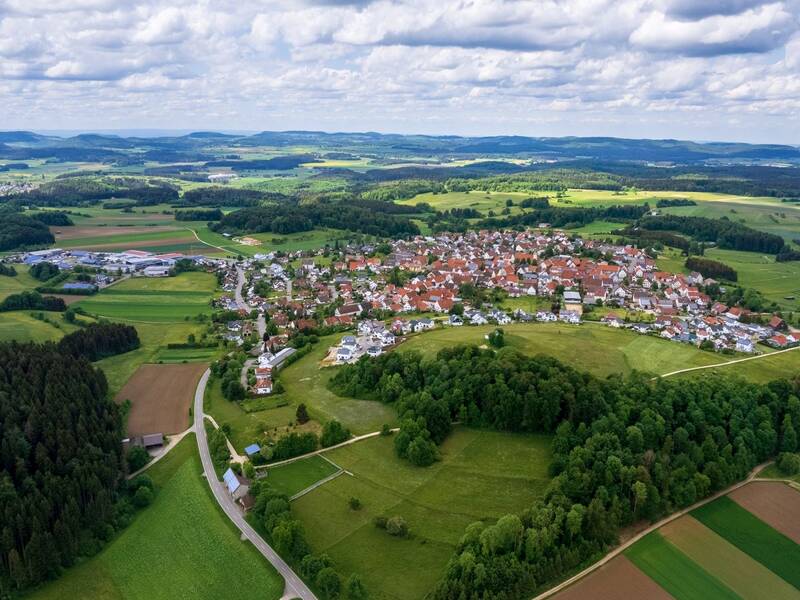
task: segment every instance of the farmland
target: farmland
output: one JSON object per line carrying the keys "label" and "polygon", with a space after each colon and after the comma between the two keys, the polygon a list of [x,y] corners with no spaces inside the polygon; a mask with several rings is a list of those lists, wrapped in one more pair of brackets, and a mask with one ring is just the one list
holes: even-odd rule
{"label": "farmland", "polygon": [[192,272],[169,278],[135,278],[120,282],[79,303],[87,313],[108,318],[133,322],[177,322],[203,315],[210,315],[210,301],[217,282],[212,274]]}
{"label": "farmland", "polygon": [[99,553],[65,572],[61,578],[27,596],[33,600],[53,600],[67,598],[91,598],[95,600],[131,600],[189,597],[209,600],[216,598],[248,599],[253,597],[253,590],[258,590],[259,598],[278,599],[283,591],[283,580],[249,543],[240,540],[239,533],[219,509],[203,477],[194,435],[187,435],[171,453],[148,471],[158,489],[153,503]]}
{"label": "farmland", "polygon": [[[57,341],[64,335],[76,330],[78,326],[64,322],[61,313],[48,312],[40,313],[48,320],[34,318],[29,311],[0,312],[0,341],[16,340],[21,342],[28,341],[40,342]],[[40,314],[37,310],[36,314]]]}
{"label": "farmland", "polygon": [[130,399],[132,403],[127,422],[127,433],[132,436],[154,433],[174,434],[185,430],[189,424],[189,410],[194,394],[194,390],[201,375],[206,368],[205,363],[191,363],[187,364],[155,365],[141,365],[115,397],[118,404]]}
{"label": "farmland", "polygon": [[[548,481],[547,468],[550,458],[548,436],[518,435],[457,428],[441,447],[442,460],[427,469],[418,469],[395,456],[392,437],[377,437],[330,452],[326,456],[354,475],[344,474],[293,502],[293,511],[302,521],[314,551],[328,553],[341,573],[360,572],[371,598],[414,599],[424,597],[435,585],[465,528],[474,521],[492,522],[504,514],[524,509],[543,494]],[[393,538],[373,524],[373,517],[401,515],[409,524],[411,536],[405,539]],[[349,508],[350,497],[358,498],[363,505],[359,511]]]}

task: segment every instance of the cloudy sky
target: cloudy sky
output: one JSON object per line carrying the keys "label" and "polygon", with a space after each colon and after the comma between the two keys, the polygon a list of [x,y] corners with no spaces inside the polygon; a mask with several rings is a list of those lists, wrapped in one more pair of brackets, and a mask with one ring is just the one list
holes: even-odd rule
{"label": "cloudy sky", "polygon": [[0,0],[0,129],[101,129],[134,128],[275,130],[292,129],[363,130],[444,134],[603,135],[800,143],[800,0],[225,0],[203,1],[165,0]]}

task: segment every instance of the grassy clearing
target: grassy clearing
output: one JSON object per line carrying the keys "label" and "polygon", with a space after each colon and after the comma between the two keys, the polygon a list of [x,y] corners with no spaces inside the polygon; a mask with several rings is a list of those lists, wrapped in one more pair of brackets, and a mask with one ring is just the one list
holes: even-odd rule
{"label": "grassy clearing", "polygon": [[775,463],[771,463],[758,474],[758,478],[765,479],[781,479],[794,481],[800,484],[800,474],[789,476],[786,475],[780,471]]}
{"label": "grassy clearing", "polygon": [[[677,375],[681,377],[709,377],[715,373],[728,374],[735,374],[755,383],[766,383],[773,380],[789,378],[800,373],[800,350],[794,350],[790,352],[772,353],[766,357],[740,363],[735,363],[717,368],[703,370]],[[719,355],[717,357],[721,363],[727,358],[736,358]]]}
{"label": "grassy clearing", "polygon": [[281,371],[280,378],[285,388],[285,393],[281,395],[291,403],[292,416],[300,403],[305,403],[311,416],[321,422],[337,419],[357,435],[379,430],[385,422],[393,426],[397,423],[397,417],[392,407],[381,403],[341,397],[328,390],[327,383],[335,373],[335,368],[320,368],[319,364],[331,346],[340,340],[341,334],[321,338],[315,348],[307,355]]}
{"label": "grassy clearing", "polygon": [[92,598],[96,600],[142,600],[180,598],[252,598],[255,589],[260,597],[277,599],[282,595],[283,581],[277,573],[249,543],[240,540],[239,533],[219,509],[203,476],[194,436],[190,434],[167,456],[148,471],[159,488],[153,504],[142,512],[130,525],[99,554],[65,573],[63,577],[29,596],[36,600],[71,598]]}
{"label": "grassy clearing", "polygon": [[[693,347],[653,337],[640,335],[633,332],[589,323],[577,326],[554,323],[537,323],[533,324],[514,324],[503,327],[507,345],[529,355],[547,354],[575,367],[603,376],[615,373],[628,373],[634,369],[660,374],[683,368],[713,364],[722,360],[720,355],[701,351]],[[485,335],[493,330],[495,326],[464,327],[437,329],[413,337],[398,348],[402,351],[418,350],[431,355],[443,348],[461,344],[483,344]]]}
{"label": "grassy clearing", "polygon": [[40,320],[31,316],[29,311],[13,311],[0,313],[0,341],[8,341],[15,340],[20,342],[31,341],[36,342],[57,341],[67,334],[75,331],[78,327],[63,321],[62,313],[54,312],[45,312],[44,314],[48,320],[57,323],[57,327],[53,323]]}
{"label": "grassy clearing", "polygon": [[[292,507],[303,523],[314,551],[328,553],[342,574],[361,573],[371,598],[415,599],[424,597],[434,587],[465,528],[474,521],[493,522],[502,515],[522,510],[542,495],[549,480],[547,470],[550,461],[549,436],[513,435],[458,427],[441,447],[442,460],[428,468],[417,468],[395,457],[392,438],[377,437],[333,451],[327,456],[354,476],[343,475],[295,501]],[[411,535],[408,539],[393,538],[373,525],[373,517],[401,515],[409,524]],[[349,508],[349,500],[357,497],[364,506],[355,512]]]}
{"label": "grassy clearing", "polygon": [[30,276],[28,272],[29,267],[26,265],[15,264],[14,267],[17,272],[17,276],[9,277],[0,275],[0,300],[5,299],[8,295],[19,293],[23,291],[30,290],[43,284]]}
{"label": "grassy clearing", "polygon": [[137,322],[178,322],[204,314],[211,314],[210,302],[216,285],[215,277],[209,273],[191,272],[172,277],[162,278],[132,278],[101,291],[94,296],[78,303],[88,313],[113,319]]}
{"label": "grassy clearing", "polygon": [[796,588],[800,589],[800,546],[789,538],[780,533],[727,497],[723,497],[692,511],[692,516],[755,560],[762,564]]}
{"label": "grassy clearing", "polygon": [[624,552],[625,556],[669,593],[678,600],[735,600],[740,597],[719,580],[697,564],[670,543],[658,532],[652,532]]}
{"label": "grassy clearing", "polygon": [[510,207],[510,214],[519,214],[521,211],[518,205],[520,201],[526,198],[545,194],[471,191],[469,192],[451,192],[439,194],[427,193],[420,194],[412,198],[398,202],[403,205],[414,206],[421,203],[428,203],[436,210],[443,211],[455,208],[469,208],[477,210],[486,216],[491,209],[498,217],[506,205],[507,200],[511,200],[514,204]]}
{"label": "grassy clearing", "polygon": [[269,468],[267,478],[269,486],[290,497],[338,471],[330,462],[319,456],[312,457],[280,466]]}
{"label": "grassy clearing", "polygon": [[290,252],[300,250],[311,250],[322,248],[327,245],[333,247],[338,239],[341,243],[353,238],[354,234],[345,231],[333,229],[317,229],[307,232],[301,232],[292,234],[256,233],[247,236],[261,240],[262,244],[258,246],[250,246],[237,243],[231,239],[213,231],[203,224],[194,228],[199,238],[203,241],[223,249],[232,255],[252,256],[256,254],[278,251]]}

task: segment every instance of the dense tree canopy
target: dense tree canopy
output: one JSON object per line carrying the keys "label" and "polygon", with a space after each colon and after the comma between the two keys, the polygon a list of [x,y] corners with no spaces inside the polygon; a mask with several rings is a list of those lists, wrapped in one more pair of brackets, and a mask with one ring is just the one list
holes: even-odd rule
{"label": "dense tree canopy", "polygon": [[33,291],[26,291],[16,294],[12,294],[3,299],[0,303],[0,312],[29,309],[62,312],[66,310],[66,304],[62,298],[54,296],[44,296],[37,292]]}
{"label": "dense tree canopy", "polygon": [[56,575],[60,569],[73,563],[76,557],[89,551],[97,540],[107,540],[113,533],[117,488],[123,478],[122,431],[119,410],[107,397],[107,384],[104,375],[84,359],[77,359],[52,345],[0,343],[0,508],[0,580],[21,588],[41,582]]}
{"label": "dense tree canopy", "polygon": [[686,268],[701,273],[704,277],[713,278],[721,278],[730,281],[737,281],[738,277],[737,272],[731,267],[721,262],[696,256],[692,256],[687,259],[685,264]]}
{"label": "dense tree canopy", "polygon": [[62,211],[45,211],[32,214],[31,217],[49,226],[70,226],[74,225],[68,214]]}
{"label": "dense tree canopy", "polygon": [[668,215],[642,219],[638,225],[644,229],[666,231],[672,231],[691,236],[698,241],[707,242],[713,242],[721,248],[775,254],[779,253],[785,247],[785,240],[780,236],[759,231],[725,218],[721,219],[712,219],[701,217],[685,217]]}
{"label": "dense tree canopy", "polygon": [[[469,527],[435,595],[438,599],[517,598],[537,586],[551,582],[616,542],[618,529],[641,519],[651,519],[688,505],[746,476],[750,469],[780,451],[796,452],[800,409],[797,386],[784,381],[760,386],[731,376],[653,380],[641,374],[600,379],[564,365],[549,356],[526,357],[509,348],[496,352],[472,347],[444,349],[432,360],[415,353],[395,353],[343,367],[332,380],[332,388],[341,393],[394,403],[403,419],[396,443],[397,451],[417,464],[430,464],[430,444],[442,442],[455,418],[466,424],[509,431],[554,432],[552,473],[555,477],[544,499],[520,515],[509,515],[491,527],[479,522]],[[412,445],[423,455],[419,462],[410,456]]]}
{"label": "dense tree canopy", "polygon": [[140,343],[137,331],[133,326],[116,323],[95,323],[76,331],[63,337],[57,345],[65,353],[77,357],[83,356],[91,361],[96,361],[106,357],[124,353],[138,348]]}
{"label": "dense tree canopy", "polygon": [[40,221],[25,215],[20,214],[6,213],[0,221],[0,251],[13,250],[22,247],[29,246],[48,245],[54,242],[54,237],[50,232],[48,227]]}

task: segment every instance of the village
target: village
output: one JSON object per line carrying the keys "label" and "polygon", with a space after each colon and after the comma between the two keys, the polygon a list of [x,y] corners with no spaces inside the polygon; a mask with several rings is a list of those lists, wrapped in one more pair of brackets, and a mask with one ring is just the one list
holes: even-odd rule
{"label": "village", "polygon": [[[243,319],[230,322],[227,339],[240,344],[256,330],[247,320],[252,311],[267,322],[254,353],[261,356],[251,391],[259,394],[271,389],[271,358],[287,347],[301,348],[309,336],[343,333],[323,361],[324,366],[354,362],[363,356],[377,357],[411,335],[436,328],[494,324],[501,327],[514,322],[561,322],[578,326],[586,320],[725,353],[760,354],[759,344],[782,350],[800,343],[800,335],[791,332],[779,315],[752,314],[738,306],[726,306],[703,291],[719,283],[696,273],[681,274],[662,271],[643,249],[578,238],[559,232],[528,231],[524,232],[480,232],[417,237],[378,246],[371,244],[347,247],[338,252],[328,249],[306,252],[260,254],[238,265],[228,264],[224,277],[220,308],[242,311]],[[245,274],[241,303],[236,297],[239,269]]]}

